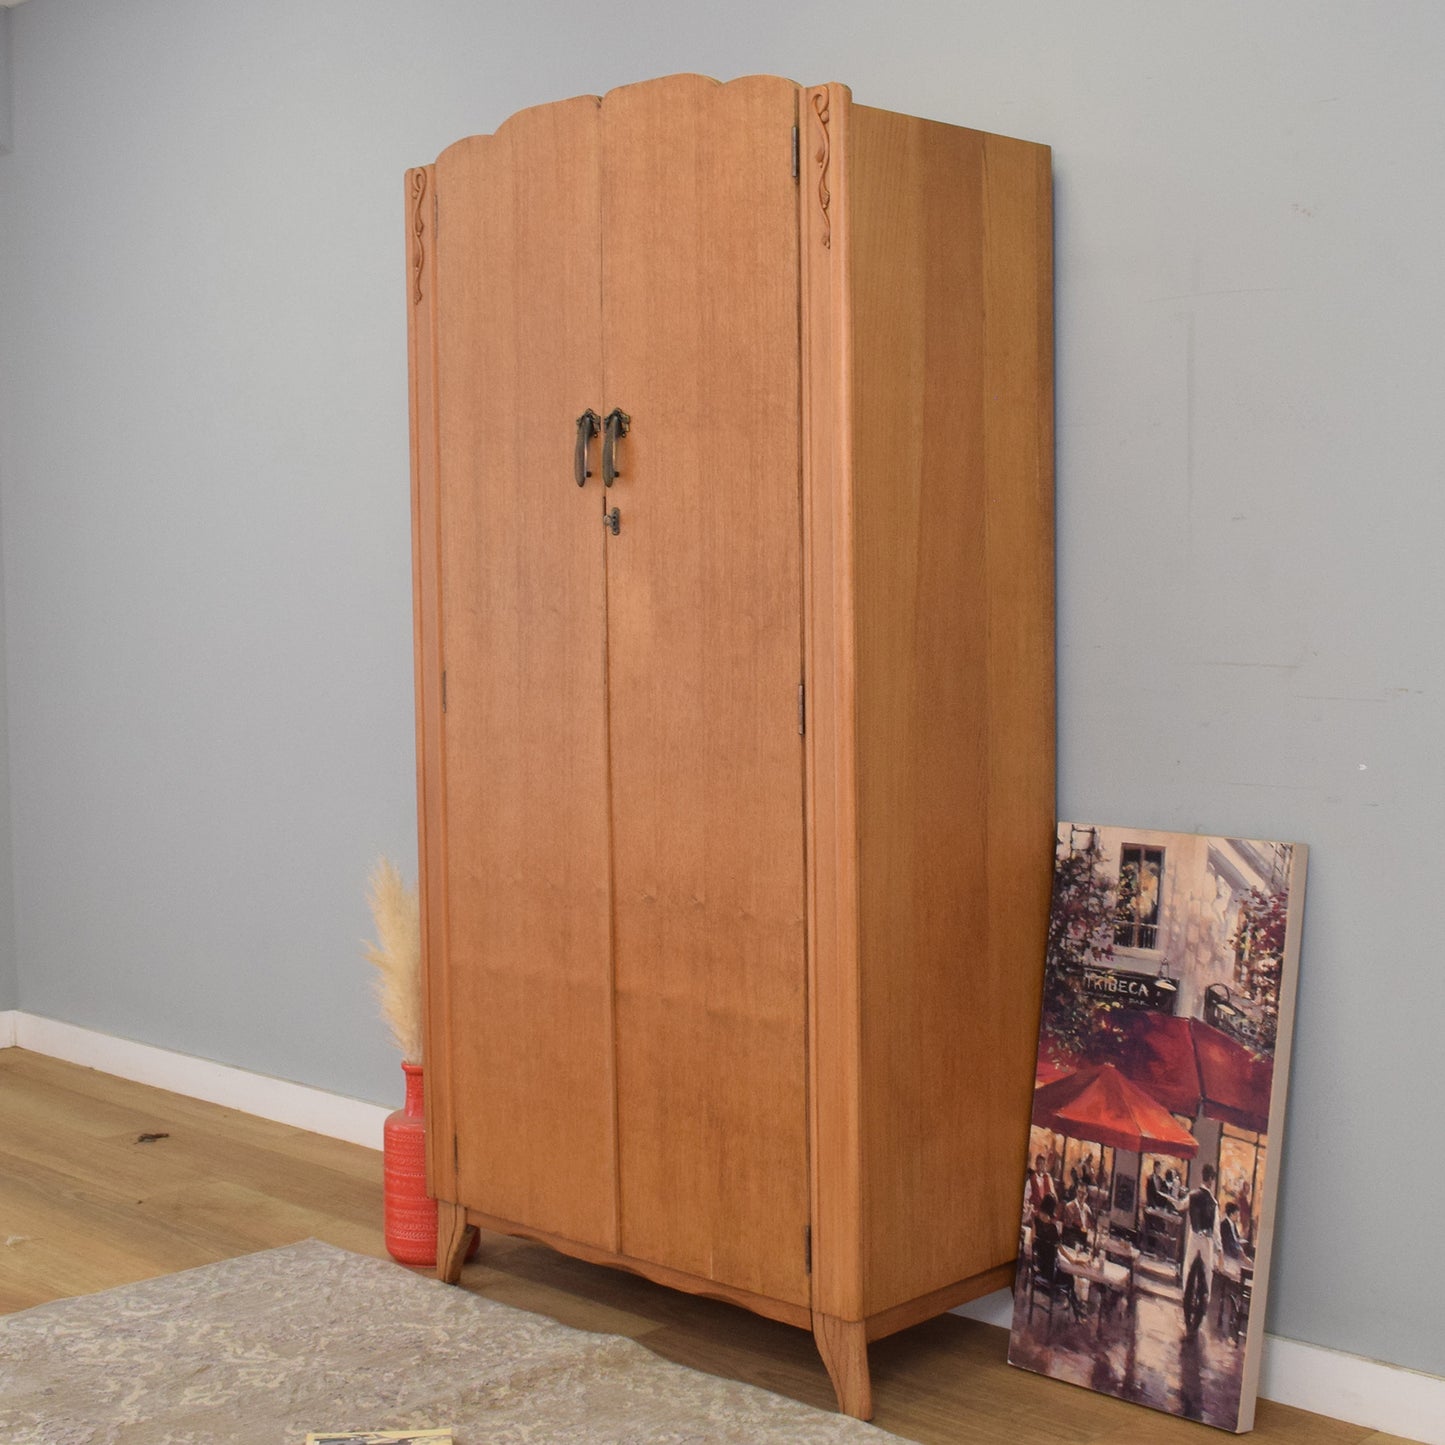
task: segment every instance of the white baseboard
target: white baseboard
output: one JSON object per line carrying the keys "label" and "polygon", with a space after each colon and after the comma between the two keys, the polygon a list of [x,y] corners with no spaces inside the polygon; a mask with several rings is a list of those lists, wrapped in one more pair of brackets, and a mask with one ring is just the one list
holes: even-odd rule
{"label": "white baseboard", "polygon": [[381,1148],[385,1107],[172,1051],[119,1038],[18,1011],[0,1014],[0,1047],[13,1046],[313,1132],[376,1149]]}
{"label": "white baseboard", "polygon": [[[1445,1445],[1445,1378],[1439,1377],[1269,1334],[1265,1338],[1259,1394],[1262,1398],[1429,1445]],[[1011,1324],[1013,1299],[1010,1291],[1000,1290],[955,1309],[954,1313],[1008,1330]]]}
{"label": "white baseboard", "polygon": [[[15,1046],[331,1137],[379,1149],[387,1110],[382,1106],[17,1011],[0,1011],[0,1048]],[[1268,1335],[1265,1342],[1260,1390],[1264,1398],[1430,1445],[1445,1445],[1445,1379],[1289,1339]],[[1007,1329],[1011,1319],[1012,1295],[1000,1290],[956,1310],[958,1314]]]}

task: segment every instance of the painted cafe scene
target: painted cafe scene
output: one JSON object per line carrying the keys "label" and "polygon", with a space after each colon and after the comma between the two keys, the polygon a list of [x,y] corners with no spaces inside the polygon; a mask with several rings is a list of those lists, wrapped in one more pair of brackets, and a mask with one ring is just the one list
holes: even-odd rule
{"label": "painted cafe scene", "polygon": [[1262,1338],[1262,1302],[1275,1181],[1271,1175],[1270,1109],[1282,1095],[1291,1015],[1305,849],[1283,843],[1065,824],[1059,829],[1027,1170],[1023,1185],[1010,1360],[1018,1366],[1231,1431],[1251,1428]]}

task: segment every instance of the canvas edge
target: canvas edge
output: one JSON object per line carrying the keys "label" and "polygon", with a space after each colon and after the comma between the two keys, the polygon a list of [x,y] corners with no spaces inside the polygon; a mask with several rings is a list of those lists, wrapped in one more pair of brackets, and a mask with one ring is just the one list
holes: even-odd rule
{"label": "canvas edge", "polygon": [[0,1014],[0,1048],[15,1047],[329,1137],[380,1150],[387,1107],[294,1082],[119,1037],[17,1010]]}
{"label": "canvas edge", "polygon": [[1267,1133],[1269,1156],[1261,1205],[1252,1302],[1245,1342],[1245,1353],[1236,1434],[1252,1429],[1261,1373],[1273,1243],[1277,1225],[1276,1210],[1283,1161],[1282,1144],[1288,1097],[1297,994],[1309,846],[1297,842],[1292,844],[1284,955],[1281,961],[1280,994]]}

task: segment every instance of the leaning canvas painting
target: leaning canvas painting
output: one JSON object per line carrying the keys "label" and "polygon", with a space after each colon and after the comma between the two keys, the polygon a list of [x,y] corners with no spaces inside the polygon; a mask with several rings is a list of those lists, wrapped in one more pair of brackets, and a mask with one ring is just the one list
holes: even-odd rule
{"label": "leaning canvas painting", "polygon": [[1253,1427],[1296,985],[1307,849],[1305,845],[1064,823],[1058,835],[1009,1358],[1017,1366],[1238,1433]]}

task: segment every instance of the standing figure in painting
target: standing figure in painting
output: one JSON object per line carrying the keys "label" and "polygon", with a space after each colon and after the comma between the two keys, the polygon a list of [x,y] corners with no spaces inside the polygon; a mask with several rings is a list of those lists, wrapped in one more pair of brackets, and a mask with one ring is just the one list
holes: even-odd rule
{"label": "standing figure in painting", "polygon": [[1088,1192],[1082,1184],[1074,1189],[1064,1207],[1061,1220],[1063,1242],[1071,1247],[1082,1247],[1087,1245],[1089,1234],[1093,1228],[1094,1214],[1088,1202]]}
{"label": "standing figure in painting", "polygon": [[1201,1185],[1190,1192],[1182,1204],[1175,1207],[1186,1217],[1183,1275],[1184,1287],[1183,1306],[1186,1329],[1191,1336],[1196,1333],[1207,1310],[1213,1279],[1216,1258],[1222,1246],[1219,1207],[1213,1190],[1216,1174],[1215,1166],[1207,1164],[1203,1168]]}
{"label": "standing figure in painting", "polygon": [[1045,1156],[1040,1154],[1035,1157],[1034,1169],[1028,1176],[1026,1183],[1024,1204],[1025,1224],[1033,1225],[1045,1198],[1054,1196],[1054,1182],[1046,1168]]}
{"label": "standing figure in painting", "polygon": [[1157,1158],[1153,1161],[1152,1172],[1147,1182],[1146,1204],[1149,1209],[1162,1209],[1171,1203],[1161,1163]]}

